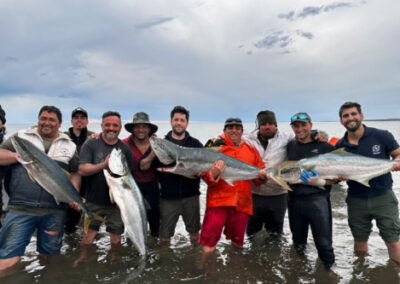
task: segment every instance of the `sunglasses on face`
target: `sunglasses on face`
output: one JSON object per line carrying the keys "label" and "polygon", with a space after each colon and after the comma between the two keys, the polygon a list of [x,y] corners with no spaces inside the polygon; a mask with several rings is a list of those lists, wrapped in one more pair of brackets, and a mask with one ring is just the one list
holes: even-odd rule
{"label": "sunglasses on face", "polygon": [[241,124],[242,123],[241,119],[237,118],[230,118],[226,120],[226,123],[237,123]]}
{"label": "sunglasses on face", "polygon": [[291,122],[295,121],[299,119],[304,119],[302,120],[306,119],[310,119],[309,118],[307,114],[297,114],[291,117]]}

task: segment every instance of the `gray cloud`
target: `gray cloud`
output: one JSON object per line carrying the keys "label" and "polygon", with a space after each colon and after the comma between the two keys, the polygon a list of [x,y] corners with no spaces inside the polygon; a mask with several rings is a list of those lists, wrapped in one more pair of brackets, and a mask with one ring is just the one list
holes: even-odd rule
{"label": "gray cloud", "polygon": [[5,61],[10,62],[19,62],[19,59],[16,57],[11,56],[7,56],[5,59]]}
{"label": "gray cloud", "polygon": [[286,35],[285,34],[284,36],[282,31],[278,31],[266,36],[261,40],[255,43],[254,46],[257,48],[268,48],[266,49],[272,48],[277,46],[282,47],[286,47],[290,44],[292,40],[290,36]]}
{"label": "gray cloud", "polygon": [[314,35],[310,32],[304,32],[300,30],[297,30],[296,33],[302,37],[312,40],[310,39],[313,39]]}
{"label": "gray cloud", "polygon": [[158,25],[160,25],[164,23],[169,22],[175,19],[172,17],[165,17],[157,19],[147,22],[137,25],[136,26],[137,29],[148,29]]}
{"label": "gray cloud", "polygon": [[323,6],[319,7],[315,7],[310,6],[303,8],[303,9],[301,13],[296,16],[299,18],[305,18],[309,16],[314,16],[320,14],[323,9]]}
{"label": "gray cloud", "polygon": [[334,10],[339,8],[352,7],[353,7],[353,4],[344,2],[336,2],[338,3],[333,3],[328,5],[316,6],[308,6],[303,8],[301,12],[295,13],[295,11],[291,11],[286,14],[279,14],[277,18],[286,19],[290,21],[294,20],[296,18],[305,18],[310,16],[314,16]]}
{"label": "gray cloud", "polygon": [[290,20],[293,20],[294,18],[295,12],[293,11],[288,12],[290,13],[284,14],[279,14],[278,17],[279,18]]}

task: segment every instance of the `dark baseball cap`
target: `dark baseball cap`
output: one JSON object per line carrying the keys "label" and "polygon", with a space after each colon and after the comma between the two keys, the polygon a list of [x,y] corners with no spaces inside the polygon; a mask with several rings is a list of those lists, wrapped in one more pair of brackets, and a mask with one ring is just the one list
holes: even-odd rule
{"label": "dark baseball cap", "polygon": [[77,108],[73,110],[71,114],[71,118],[73,118],[77,113],[81,113],[85,115],[87,119],[88,117],[88,115],[86,110],[80,107],[77,107]]}
{"label": "dark baseball cap", "polygon": [[243,129],[243,125],[242,122],[240,118],[228,118],[225,122],[224,126],[224,130],[227,126],[233,125],[237,125],[242,127]]}
{"label": "dark baseball cap", "polygon": [[309,122],[309,123],[311,122],[311,118],[307,113],[303,112],[298,112],[300,113],[297,113],[291,117],[291,121],[290,124],[292,124],[298,121],[303,122]]}

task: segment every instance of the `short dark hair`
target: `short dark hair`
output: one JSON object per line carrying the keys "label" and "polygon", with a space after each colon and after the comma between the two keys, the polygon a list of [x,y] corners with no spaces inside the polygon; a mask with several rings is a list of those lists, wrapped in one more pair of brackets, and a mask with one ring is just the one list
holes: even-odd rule
{"label": "short dark hair", "polygon": [[340,108],[339,112],[339,116],[340,118],[342,117],[342,113],[344,109],[346,109],[356,107],[359,113],[362,114],[361,105],[359,103],[355,102],[345,102]]}
{"label": "short dark hair", "polygon": [[59,108],[58,108],[54,106],[45,105],[44,107],[43,105],[41,109],[40,109],[38,117],[45,111],[51,113],[55,113],[60,123],[62,122],[62,114]]}
{"label": "short dark hair", "polygon": [[181,106],[175,106],[172,110],[170,114],[170,118],[172,119],[175,114],[176,113],[180,113],[185,115],[188,122],[189,120],[189,112],[185,107]]}
{"label": "short dark hair", "polygon": [[119,113],[115,111],[108,111],[104,113],[103,112],[102,119],[103,121],[106,117],[113,116],[117,116],[121,121],[121,117]]}

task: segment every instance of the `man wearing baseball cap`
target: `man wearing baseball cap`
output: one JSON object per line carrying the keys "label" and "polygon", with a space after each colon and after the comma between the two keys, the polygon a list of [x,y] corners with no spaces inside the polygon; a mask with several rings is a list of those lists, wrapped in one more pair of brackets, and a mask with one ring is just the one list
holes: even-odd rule
{"label": "man wearing baseball cap", "polygon": [[[87,130],[88,120],[88,114],[86,110],[81,107],[77,107],[72,111],[71,116],[71,121],[72,127],[70,127],[68,131],[65,132],[77,146],[77,151],[79,155],[79,153],[81,148],[84,143],[94,132]],[[71,208],[67,208],[67,219],[65,225],[65,233],[72,233],[76,231],[77,227],[76,227],[80,220],[81,215],[81,211],[77,211]],[[80,193],[84,198],[86,190],[88,181],[88,177],[82,177],[82,181]]]}
{"label": "man wearing baseball cap", "polygon": [[[310,226],[313,235],[314,241],[318,254],[324,265],[329,270],[334,263],[335,259],[332,243],[332,218],[330,196],[330,185],[336,181],[320,179],[314,169],[310,172],[301,172],[307,176],[302,178],[303,183],[290,185],[293,191],[289,192],[288,199],[288,208],[290,229],[292,233],[292,239],[295,247],[301,256],[303,253],[307,243],[308,231]],[[292,115],[290,124],[296,137],[288,143],[287,148],[288,160],[296,161],[303,159],[330,152],[335,148],[327,142],[320,142],[313,139],[311,134],[312,124],[310,115],[304,112],[300,112]],[[320,188],[325,186],[325,191]]]}

